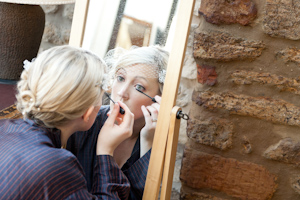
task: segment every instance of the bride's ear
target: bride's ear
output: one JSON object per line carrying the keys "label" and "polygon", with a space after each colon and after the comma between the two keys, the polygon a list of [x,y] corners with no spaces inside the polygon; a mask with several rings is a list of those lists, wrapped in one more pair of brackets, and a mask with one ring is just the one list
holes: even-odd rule
{"label": "bride's ear", "polygon": [[88,122],[91,114],[92,114],[93,110],[94,110],[94,106],[90,106],[92,107],[89,107],[85,113],[84,113],[82,117],[85,122]]}

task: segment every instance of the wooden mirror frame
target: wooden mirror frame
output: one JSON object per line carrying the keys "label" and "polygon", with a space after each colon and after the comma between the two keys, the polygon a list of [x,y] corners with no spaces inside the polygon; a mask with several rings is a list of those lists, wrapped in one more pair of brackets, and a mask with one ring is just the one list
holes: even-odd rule
{"label": "wooden mirror frame", "polygon": [[[195,4],[195,0],[181,0],[179,6],[173,43],[171,48],[167,70],[162,97],[159,115],[153,143],[150,161],[147,176],[145,188],[143,196],[143,200],[152,200],[158,198],[160,186],[162,185],[160,199],[170,199],[175,161],[177,145],[180,120],[176,116],[180,108],[175,106],[181,74],[191,22],[193,10]],[[74,12],[69,45],[81,48],[83,41],[88,10],[90,0],[77,0],[75,4]],[[163,172],[164,173],[162,183],[161,182]]]}

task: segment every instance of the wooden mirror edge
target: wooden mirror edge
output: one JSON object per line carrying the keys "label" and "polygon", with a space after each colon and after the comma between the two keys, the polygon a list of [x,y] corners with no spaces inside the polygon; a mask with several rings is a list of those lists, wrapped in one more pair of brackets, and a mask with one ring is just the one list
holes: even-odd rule
{"label": "wooden mirror edge", "polygon": [[147,175],[145,188],[143,196],[143,200],[150,200],[157,199],[159,194],[159,190],[161,182],[163,167],[165,160],[165,154],[167,139],[168,132],[170,125],[171,112],[176,102],[178,88],[179,86],[182,68],[185,55],[186,46],[189,34],[192,16],[195,3],[195,0],[181,0],[179,6],[175,31],[172,48],[170,54],[167,71],[162,98],[158,120],[153,143],[149,166]]}
{"label": "wooden mirror edge", "polygon": [[84,35],[88,10],[90,0],[76,0],[75,5],[72,23],[70,36],[69,45],[76,47],[82,47],[82,46]]}

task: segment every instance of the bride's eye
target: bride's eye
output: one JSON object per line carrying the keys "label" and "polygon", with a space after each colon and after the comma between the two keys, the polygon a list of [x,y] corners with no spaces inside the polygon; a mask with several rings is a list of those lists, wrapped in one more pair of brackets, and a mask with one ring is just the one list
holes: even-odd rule
{"label": "bride's eye", "polygon": [[118,82],[122,82],[126,79],[125,78],[121,76],[118,76],[116,77]]}
{"label": "bride's eye", "polygon": [[145,89],[142,85],[138,84],[134,86],[136,87],[135,88],[142,91],[145,91]]}

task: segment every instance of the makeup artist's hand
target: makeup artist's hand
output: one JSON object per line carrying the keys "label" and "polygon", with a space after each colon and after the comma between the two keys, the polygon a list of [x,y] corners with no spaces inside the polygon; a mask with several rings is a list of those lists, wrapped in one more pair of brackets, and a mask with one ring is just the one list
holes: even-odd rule
{"label": "makeup artist's hand", "polygon": [[160,107],[161,99],[161,97],[159,96],[155,96],[155,101],[156,99],[157,103],[154,103],[149,106],[142,106],[141,108],[144,115],[145,121],[145,125],[142,129],[140,133],[140,150],[140,157],[142,157],[152,146],[155,130],[157,122],[158,115]]}
{"label": "makeup artist's hand", "polygon": [[[131,136],[133,131],[134,115],[124,103],[120,102],[114,104],[113,109],[110,114],[108,118],[100,131],[99,135],[98,136],[96,152],[97,155],[109,155],[113,156],[113,153],[116,147],[123,141]],[[125,110],[125,114],[123,115],[119,114],[120,106]],[[114,122],[118,119],[119,123],[117,124]]]}

